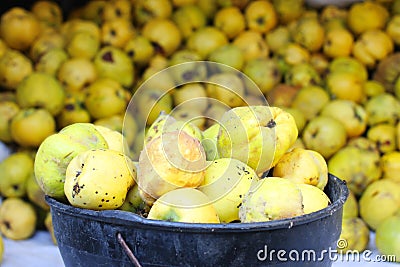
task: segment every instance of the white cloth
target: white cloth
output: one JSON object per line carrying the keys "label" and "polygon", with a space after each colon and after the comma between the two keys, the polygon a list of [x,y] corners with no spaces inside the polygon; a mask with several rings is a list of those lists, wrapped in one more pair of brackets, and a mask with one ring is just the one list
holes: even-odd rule
{"label": "white cloth", "polygon": [[57,246],[53,243],[49,232],[45,231],[36,231],[35,235],[29,239],[17,241],[10,240],[3,237],[4,245],[3,261],[1,265],[3,267],[60,267],[64,266],[62,259]]}

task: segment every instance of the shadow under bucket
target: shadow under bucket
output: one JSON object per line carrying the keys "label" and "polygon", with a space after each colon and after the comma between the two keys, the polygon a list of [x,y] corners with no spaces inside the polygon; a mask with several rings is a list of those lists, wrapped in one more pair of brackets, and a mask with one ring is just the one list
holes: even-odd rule
{"label": "shadow under bucket", "polygon": [[[253,223],[205,224],[184,223],[150,220],[129,212],[114,210],[97,211],[82,209],[61,203],[55,199],[45,196],[51,209],[54,232],[63,261],[67,267],[94,266],[226,266],[331,266],[336,248],[336,243],[341,233],[342,215],[343,205],[348,195],[348,190],[345,182],[330,173],[328,183],[324,190],[333,203],[326,208],[316,212],[288,219],[265,222]],[[132,255],[138,261],[135,265]]]}

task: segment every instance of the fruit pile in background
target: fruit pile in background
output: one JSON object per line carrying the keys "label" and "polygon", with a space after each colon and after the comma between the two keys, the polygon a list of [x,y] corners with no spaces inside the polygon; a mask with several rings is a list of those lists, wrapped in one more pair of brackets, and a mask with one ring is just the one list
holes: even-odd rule
{"label": "fruit pile in background", "polygon": [[[133,155],[127,155],[137,162],[145,137],[143,132],[138,130],[140,124],[146,124],[148,128],[158,119],[160,111],[173,112],[177,120],[206,116],[220,119],[227,112],[244,104],[240,98],[218,87],[201,84],[180,84],[186,80],[204,77],[201,69],[189,69],[172,76],[167,75],[151,81],[140,96],[135,112],[123,118],[130,99],[146,80],[165,68],[188,61],[205,60],[226,64],[242,72],[254,81],[271,106],[278,107],[294,116],[298,131],[298,137],[294,146],[319,152],[327,162],[328,171],[346,181],[352,193],[344,208],[342,237],[347,240],[347,249],[366,250],[370,230],[376,231],[376,244],[381,253],[399,255],[400,233],[399,225],[400,195],[400,56],[398,49],[400,42],[400,0],[365,1],[344,7],[327,6],[320,9],[310,9],[302,0],[273,0],[269,1],[229,0],[99,0],[89,1],[64,18],[58,4],[48,1],[38,1],[30,9],[14,8],[3,14],[0,23],[0,140],[13,149],[13,153],[0,164],[0,193],[3,199],[0,209],[0,217],[22,225],[14,239],[30,238],[36,229],[52,229],[48,209],[33,170],[35,156],[38,148],[46,138],[75,123],[87,123],[105,127],[123,134]],[[259,94],[244,84],[239,89],[245,100],[255,105],[264,103]],[[204,118],[193,121],[203,133],[212,128],[213,122]],[[197,97],[209,98],[190,106],[180,104]],[[0,223],[3,235],[11,225]],[[150,113],[148,103],[158,100]]]}

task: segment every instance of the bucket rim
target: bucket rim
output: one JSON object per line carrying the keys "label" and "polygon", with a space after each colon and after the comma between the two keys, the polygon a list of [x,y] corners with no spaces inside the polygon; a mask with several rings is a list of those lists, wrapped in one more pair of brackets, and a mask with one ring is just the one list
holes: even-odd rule
{"label": "bucket rim", "polygon": [[104,223],[122,226],[156,228],[172,231],[185,232],[210,232],[214,233],[221,232],[225,232],[255,231],[266,230],[289,229],[293,227],[313,222],[324,219],[340,211],[349,194],[349,190],[345,181],[329,173],[328,178],[328,184],[331,183],[339,192],[339,197],[325,208],[318,211],[290,218],[284,219],[261,222],[237,223],[198,223],[176,222],[148,219],[141,216],[135,213],[121,210],[99,210],[101,211],[80,208],[67,204],[61,202],[47,195],[45,197],[51,211],[61,215],[61,213],[76,217],[89,219]]}

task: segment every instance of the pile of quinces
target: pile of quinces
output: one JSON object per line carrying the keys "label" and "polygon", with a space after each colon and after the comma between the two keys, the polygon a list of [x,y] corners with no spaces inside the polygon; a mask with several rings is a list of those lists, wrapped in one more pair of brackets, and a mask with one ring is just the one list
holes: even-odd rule
{"label": "pile of quinces", "polygon": [[[180,222],[207,223],[253,222],[289,218],[316,211],[326,207],[331,202],[323,190],[328,180],[327,162],[318,152],[301,148],[291,149],[297,137],[297,129],[293,116],[277,107],[259,106],[244,106],[231,109],[224,114],[219,124],[202,131],[192,123],[178,120],[167,114],[161,114],[146,132],[144,148],[141,152],[137,163],[132,160],[127,152],[128,147],[121,133],[89,123],[76,123],[63,128],[60,132],[45,139],[37,151],[34,167],[36,179],[46,195],[71,204],[77,207],[96,210],[119,209],[135,212],[147,218]],[[260,177],[273,168],[273,174],[266,178]]]}
{"label": "pile of quinces", "polygon": [[[375,231],[378,249],[385,254],[398,254],[400,240],[399,218],[400,202],[399,172],[400,160],[400,83],[399,78],[400,0],[372,0],[340,6],[327,5],[316,8],[308,7],[303,0],[98,0],[84,2],[69,14],[64,14],[57,2],[39,1],[26,8],[12,8],[1,16],[0,27],[0,140],[12,149],[12,154],[1,162],[0,194],[3,198],[3,205],[8,223],[27,218],[20,228],[24,234],[7,235],[14,239],[30,238],[35,230],[51,224],[42,179],[36,177],[34,169],[36,153],[44,140],[62,136],[63,142],[52,147],[48,153],[56,153],[57,147],[79,147],[67,159],[77,158],[75,164],[81,164],[95,148],[99,161],[110,146],[90,125],[102,126],[122,134],[124,141],[117,158],[127,160],[129,173],[117,173],[126,178],[128,192],[122,207],[129,208],[140,206],[140,213],[147,216],[161,194],[155,188],[183,187],[177,182],[159,185],[158,180],[142,182],[146,193],[131,190],[139,184],[128,179],[141,181],[140,166],[152,164],[152,153],[144,153],[151,141],[146,139],[154,124],[168,114],[183,125],[189,121],[200,129],[203,138],[198,138],[206,154],[206,162],[194,161],[197,165],[190,164],[182,158],[168,163],[187,163],[184,169],[206,167],[202,183],[187,186],[212,195],[213,189],[205,184],[216,178],[206,178],[207,170],[216,167],[211,163],[226,157],[231,160],[220,164],[224,174],[231,171],[238,158],[256,173],[254,181],[273,181],[259,177],[270,166],[269,176],[278,176],[278,159],[271,161],[259,158],[260,165],[251,165],[253,159],[240,157],[253,155],[250,144],[244,151],[234,149],[218,153],[212,148],[227,147],[230,143],[215,142],[215,132],[221,132],[215,124],[225,116],[236,114],[242,106],[266,106],[265,98],[272,107],[291,114],[297,126],[296,141],[281,151],[281,161],[289,151],[313,151],[323,156],[329,172],[346,181],[351,193],[344,210],[342,237],[347,240],[347,249],[365,250],[368,244],[370,230]],[[230,72],[221,73],[203,66],[179,64],[202,60],[223,64],[245,74],[257,87],[238,82],[238,77]],[[74,135],[78,125],[89,127],[96,138],[82,143]],[[184,130],[177,138],[168,133],[165,142],[176,145],[185,140]],[[69,196],[73,191],[77,201],[86,190],[70,183]],[[64,194],[64,179],[54,182],[60,195]],[[249,211],[240,213],[248,221],[260,219]],[[102,207],[117,207],[110,197],[104,199]],[[182,66],[172,73],[162,71],[176,65]],[[73,157],[87,149],[86,157]],[[167,220],[176,220],[180,217],[172,213]],[[233,92],[223,87],[229,82]],[[146,175],[153,178],[161,170]],[[231,220],[219,215],[220,222]],[[60,173],[68,169],[65,161]],[[79,166],[75,165],[73,174],[77,175]],[[6,199],[15,202],[6,206]],[[238,209],[247,210],[243,203]],[[134,95],[134,105],[129,104]]]}

